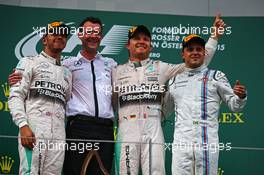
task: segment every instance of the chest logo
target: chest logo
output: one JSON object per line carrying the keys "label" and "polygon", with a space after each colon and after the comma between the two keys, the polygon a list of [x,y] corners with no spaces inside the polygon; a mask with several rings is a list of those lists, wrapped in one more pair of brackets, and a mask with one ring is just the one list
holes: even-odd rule
{"label": "chest logo", "polygon": [[80,67],[82,65],[82,61],[80,60],[76,61],[74,63],[75,68],[76,67]]}

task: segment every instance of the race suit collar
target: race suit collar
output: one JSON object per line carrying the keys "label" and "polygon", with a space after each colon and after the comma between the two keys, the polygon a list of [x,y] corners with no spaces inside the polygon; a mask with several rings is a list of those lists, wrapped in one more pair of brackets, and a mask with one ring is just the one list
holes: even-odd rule
{"label": "race suit collar", "polygon": [[129,59],[129,65],[136,68],[139,67],[146,66],[150,61],[150,59],[148,58],[144,60],[137,62],[139,61],[130,61]]}
{"label": "race suit collar", "polygon": [[203,71],[203,70],[207,70],[208,69],[206,65],[202,64],[204,65],[202,65],[199,67],[193,69],[191,68],[186,67],[186,71],[190,73],[199,73]]}
{"label": "race suit collar", "polygon": [[61,65],[60,60],[58,60],[50,56],[46,53],[43,51],[39,54],[41,55],[46,58],[47,58],[48,62],[52,63],[56,65],[60,65],[59,66]]}
{"label": "race suit collar", "polygon": [[97,59],[101,59],[101,57],[102,57],[100,53],[98,51],[97,53],[93,59],[91,60],[89,60],[85,58],[84,57],[81,53],[81,52],[80,50],[77,56],[78,61],[79,60],[83,60],[89,62],[93,61]]}

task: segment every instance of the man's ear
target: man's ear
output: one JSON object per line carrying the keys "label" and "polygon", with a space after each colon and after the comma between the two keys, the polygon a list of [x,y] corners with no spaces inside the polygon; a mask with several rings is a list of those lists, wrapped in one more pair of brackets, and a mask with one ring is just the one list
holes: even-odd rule
{"label": "man's ear", "polygon": [[103,37],[102,33],[101,35],[100,33],[100,43],[102,41]]}
{"label": "man's ear", "polygon": [[128,50],[129,48],[129,44],[130,46],[129,40],[128,40],[125,46]]}
{"label": "man's ear", "polygon": [[42,39],[43,45],[44,46],[48,45],[47,44],[47,40],[45,35]]}
{"label": "man's ear", "polygon": [[183,61],[184,63],[185,61],[185,60],[184,56],[183,51],[181,53]]}
{"label": "man's ear", "polygon": [[78,38],[81,40],[84,35],[82,31],[81,33],[80,30],[77,34]]}
{"label": "man's ear", "polygon": [[153,49],[152,44],[150,44],[150,51],[154,50]]}

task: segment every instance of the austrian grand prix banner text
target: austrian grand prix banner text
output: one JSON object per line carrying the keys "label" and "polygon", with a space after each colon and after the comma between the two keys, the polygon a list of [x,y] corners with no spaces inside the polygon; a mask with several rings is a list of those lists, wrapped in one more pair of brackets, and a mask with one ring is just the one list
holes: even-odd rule
{"label": "austrian grand prix banner text", "polygon": [[[104,35],[100,48],[100,53],[106,56],[114,58],[120,64],[125,63],[128,59],[128,52],[124,46],[127,41],[127,36],[128,30],[132,25],[143,24],[149,28],[152,34],[152,40],[153,50],[151,54],[151,58],[160,60],[171,63],[181,63],[181,42],[183,37],[191,33],[197,33],[208,39],[209,33],[213,31],[211,27],[215,17],[202,17],[147,14],[93,11],[17,7],[0,5],[1,25],[0,32],[1,43],[0,96],[0,136],[17,136],[18,130],[16,126],[12,122],[7,103],[9,92],[9,87],[7,84],[7,78],[20,59],[25,56],[34,55],[38,54],[41,50],[41,37],[40,35],[42,28],[52,21],[63,21],[71,27],[71,33],[66,47],[63,52],[63,56],[76,56],[81,47],[81,43],[74,31],[85,17],[92,16],[99,17],[102,21],[104,25],[103,31]],[[219,175],[234,175],[263,174],[264,151],[258,148],[264,147],[264,141],[263,137],[264,129],[263,125],[264,121],[262,109],[264,96],[263,93],[263,81],[261,75],[264,75],[263,67],[264,63],[263,54],[263,39],[264,17],[223,17],[227,27],[223,36],[219,42],[216,53],[209,67],[215,69],[223,71],[227,76],[232,86],[237,79],[247,87],[248,95],[248,102],[244,111],[240,113],[233,113],[226,107],[223,104],[219,116],[219,122],[220,126],[219,131],[220,142],[229,145],[231,149],[220,151],[219,168]],[[19,163],[16,138],[10,138],[0,137],[0,174],[18,174],[18,169]],[[166,151],[166,170],[167,174],[171,174],[171,148],[170,144],[173,138],[174,116],[171,116],[164,120],[162,124],[164,130],[167,146],[165,147]]]}

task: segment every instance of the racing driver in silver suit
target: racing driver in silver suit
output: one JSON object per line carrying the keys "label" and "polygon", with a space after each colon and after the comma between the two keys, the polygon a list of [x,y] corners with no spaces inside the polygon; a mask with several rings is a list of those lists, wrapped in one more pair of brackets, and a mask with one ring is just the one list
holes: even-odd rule
{"label": "racing driver in silver suit", "polygon": [[[163,96],[165,91],[165,83],[171,78],[185,69],[185,64],[170,64],[160,61],[156,61],[149,59],[149,54],[152,48],[151,45],[151,35],[148,29],[145,26],[141,25],[130,28],[128,35],[128,42],[126,46],[129,51],[129,61],[125,64],[117,66],[117,68],[113,70],[113,105],[118,107],[119,126],[118,135],[118,144],[116,145],[117,167],[119,174],[137,175],[140,167],[142,168],[142,173],[145,175],[161,175],[165,174],[165,168],[164,139],[161,125],[162,109],[161,104],[163,100]],[[210,38],[206,45],[207,54],[206,63],[208,65],[216,50],[217,42],[215,39]],[[225,26],[224,22],[219,18],[217,17],[214,25]],[[149,146],[150,141],[152,143],[151,150]]]}
{"label": "racing driver in silver suit", "polygon": [[60,65],[61,52],[66,46],[68,32],[67,31],[67,26],[61,22],[52,22],[48,27],[49,33],[44,35],[42,39],[44,50],[38,55],[30,57],[25,57],[20,60],[16,68],[16,72],[20,72],[22,75],[22,80],[10,87],[10,95],[8,103],[14,122],[19,128],[19,133],[20,137],[18,146],[19,150],[20,163],[19,174],[31,174],[56,175],[61,174],[62,167],[64,159],[65,135],[65,125],[64,121],[65,113],[65,104],[71,93],[72,81],[72,76],[70,71],[66,68]]}

